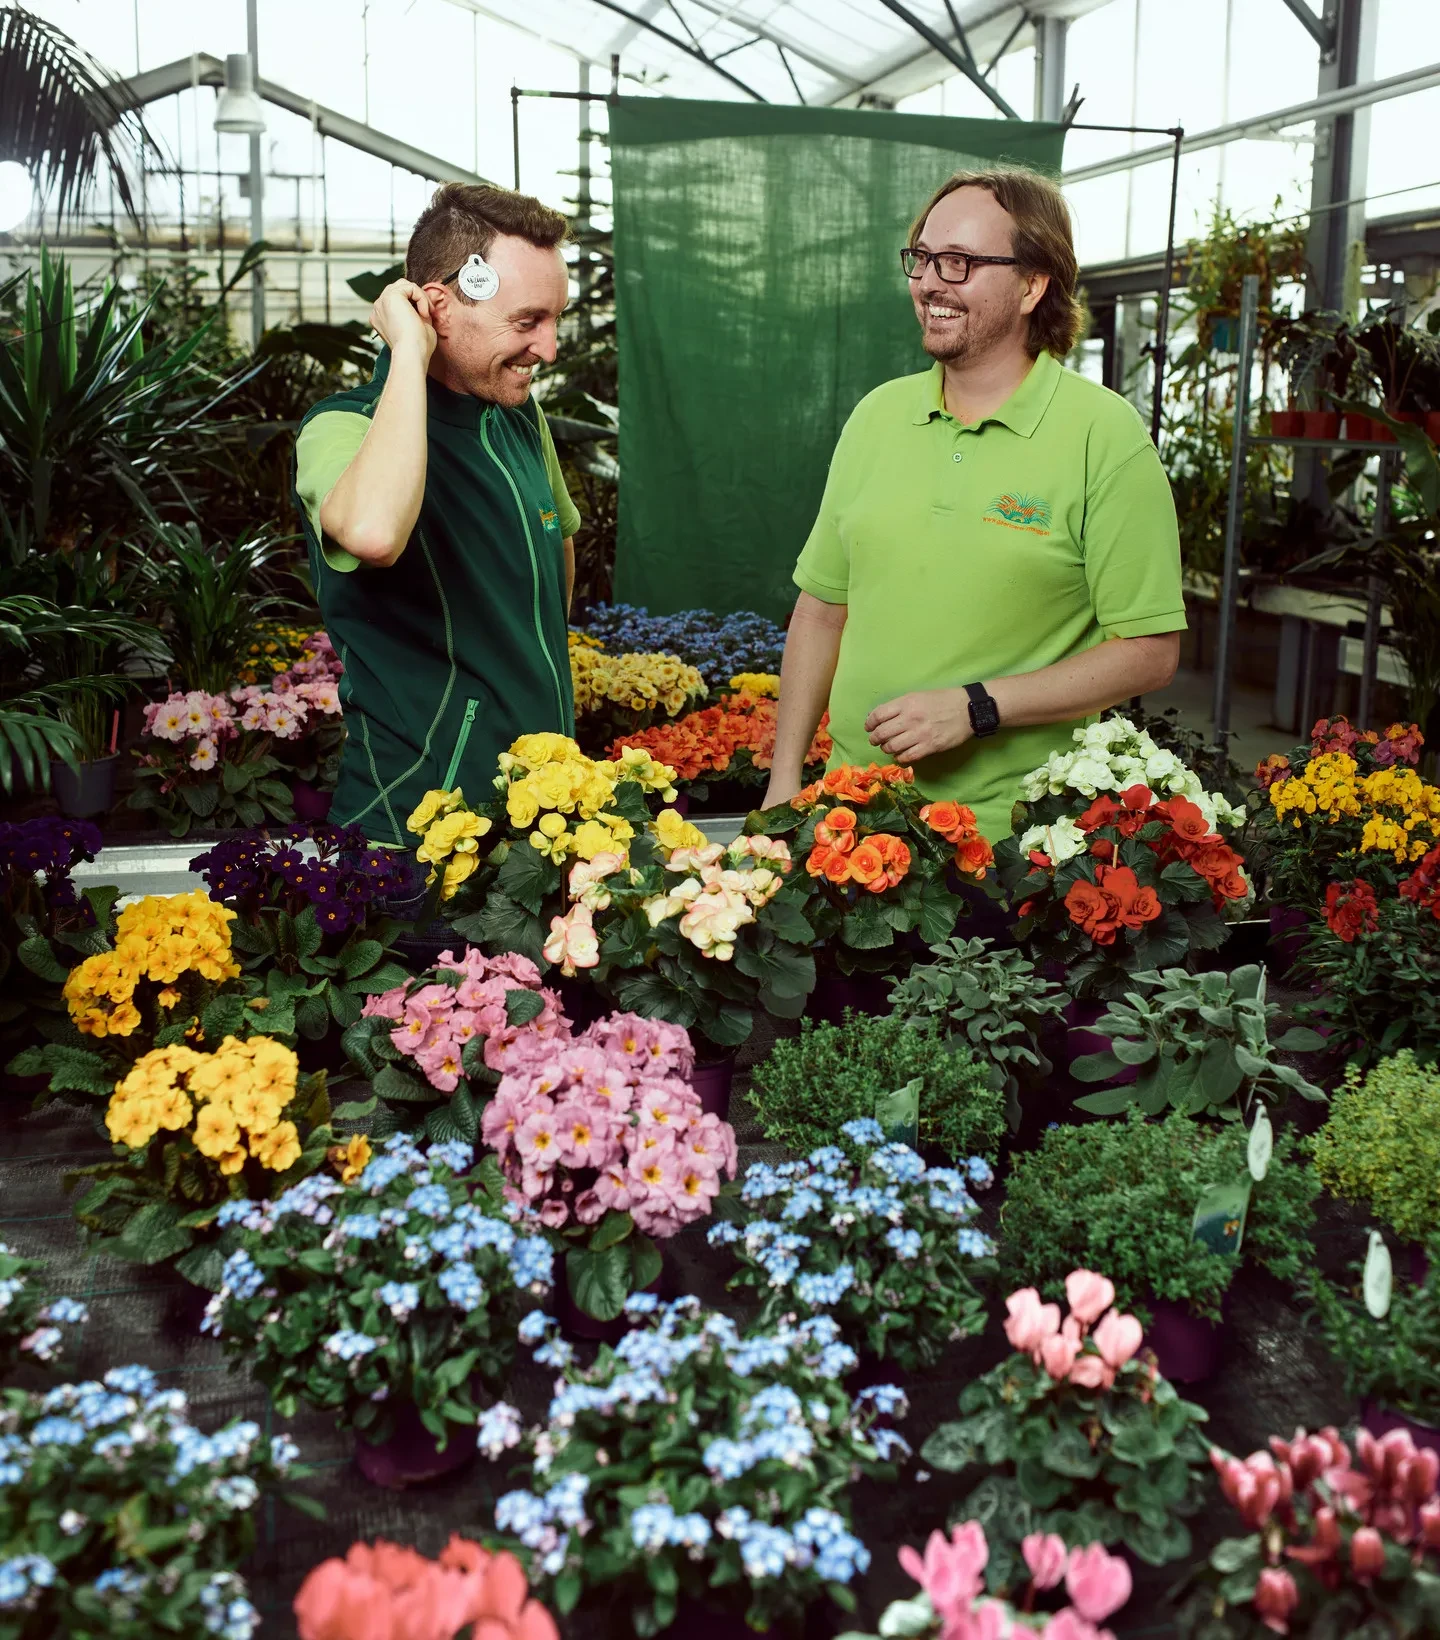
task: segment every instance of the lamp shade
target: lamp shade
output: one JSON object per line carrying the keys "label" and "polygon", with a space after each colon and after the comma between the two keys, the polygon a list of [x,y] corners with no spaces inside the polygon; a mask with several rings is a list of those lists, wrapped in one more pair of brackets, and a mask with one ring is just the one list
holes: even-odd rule
{"label": "lamp shade", "polygon": [[226,59],[225,85],[216,108],[214,127],[217,132],[240,134],[260,134],[266,126],[263,104],[255,90],[251,60],[247,53],[229,54]]}

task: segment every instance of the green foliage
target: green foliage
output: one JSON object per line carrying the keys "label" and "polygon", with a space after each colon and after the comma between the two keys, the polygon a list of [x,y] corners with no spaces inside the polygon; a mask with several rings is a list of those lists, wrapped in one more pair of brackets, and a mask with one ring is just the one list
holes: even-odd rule
{"label": "green foliage", "polygon": [[1033,963],[1016,948],[992,948],[992,940],[953,937],[930,947],[935,961],[916,965],[906,977],[891,981],[891,1009],[896,1016],[912,1024],[934,1019],[943,1035],[962,1038],[991,1061],[990,1084],[1005,1093],[1011,1126],[1018,1125],[1020,1081],[1046,1078],[1053,1068],[1040,1050],[1039,1035],[1047,1021],[1060,1018],[1066,1001],[1064,990],[1038,974]]}
{"label": "green foliage", "polygon": [[1193,1214],[1206,1187],[1246,1179],[1246,1133],[1237,1127],[1205,1128],[1180,1111],[1151,1123],[1133,1108],[1121,1122],[1051,1128],[1037,1150],[1016,1158],[1007,1190],[999,1244],[1002,1277],[1010,1287],[1035,1286],[1051,1299],[1063,1293],[1064,1276],[1077,1267],[1102,1271],[1115,1283],[1119,1303],[1146,1319],[1152,1298],[1181,1302],[1199,1315],[1219,1319],[1222,1300],[1242,1257],[1255,1260],[1284,1282],[1295,1283],[1311,1259],[1308,1238],[1317,1188],[1310,1166],[1297,1158],[1295,1141],[1287,1131],[1277,1133],[1267,1178],[1253,1187],[1240,1255],[1216,1253],[1192,1237]]}
{"label": "green foliage", "polygon": [[1333,1099],[1328,1120],[1314,1139],[1314,1163],[1320,1182],[1336,1196],[1365,1206],[1406,1240],[1422,1241],[1432,1232],[1440,1215],[1440,1071],[1432,1064],[1421,1064],[1408,1048],[1375,1064],[1367,1073],[1352,1064]]}
{"label": "green foliage", "polygon": [[269,737],[243,730],[236,738],[220,743],[221,760],[205,771],[192,771],[187,761],[190,745],[154,741],[136,769],[136,785],[127,802],[131,809],[153,813],[173,837],[186,837],[198,821],[207,831],[258,827],[269,821],[288,823],[294,820],[292,788],[281,779],[282,763],[263,749]]}
{"label": "green foliage", "polygon": [[1310,1292],[1327,1346],[1344,1369],[1347,1392],[1367,1398],[1418,1422],[1440,1426],[1440,1234],[1431,1234],[1425,1244],[1426,1269],[1423,1280],[1410,1282],[1397,1273],[1388,1314],[1377,1320],[1359,1299],[1363,1262],[1353,1266],[1354,1279],[1346,1289],[1333,1286],[1317,1273],[1310,1282]]}
{"label": "green foliage", "polygon": [[973,1481],[957,1517],[981,1522],[988,1542],[987,1585],[992,1591],[1014,1590],[1028,1579],[1020,1544],[1031,1532],[1057,1533],[1070,1548],[1097,1543],[1124,1548],[1149,1565],[1162,1566],[1188,1555],[1192,1544],[1186,1520],[1200,1508],[1209,1479],[1208,1446],[1198,1427],[1208,1419],[1204,1409],[1182,1400],[1166,1379],[1152,1379],[1150,1361],[1136,1356],[1119,1367],[1110,1388],[1088,1388],[1055,1379],[1027,1354],[1017,1353],[968,1385],[960,1396],[961,1420],[940,1425],[922,1447],[921,1460],[937,1469],[959,1472]]}
{"label": "green foliage", "polygon": [[1004,1095],[991,1085],[988,1059],[962,1042],[945,1042],[935,1025],[915,1025],[895,1016],[856,1015],[847,1009],[843,1026],[802,1019],[798,1037],[778,1040],[769,1058],[755,1068],[749,1096],[766,1138],[804,1152],[834,1141],[845,1121],[874,1115],[876,1100],[920,1078],[920,1141],[952,1158],[976,1155],[993,1161],[1005,1130]]}
{"label": "green foliage", "polygon": [[1420,1060],[1433,1060],[1440,1052],[1440,922],[1429,909],[1401,896],[1379,892],[1377,929],[1345,943],[1321,921],[1314,922],[1301,959],[1306,977],[1314,981],[1320,994],[1313,1002],[1300,1005],[1299,1014],[1328,1025],[1349,1054],[1362,1065],[1409,1048]]}
{"label": "green foliage", "polygon": [[1314,1052],[1325,1044],[1317,1033],[1297,1026],[1271,1044],[1267,1031],[1282,1010],[1265,999],[1263,969],[1249,964],[1227,975],[1217,971],[1194,976],[1179,968],[1135,974],[1137,989],[1111,1004],[1090,1030],[1111,1039],[1111,1048],[1073,1060],[1070,1073],[1083,1082],[1111,1080],[1126,1066],[1141,1067],[1136,1081],[1076,1100],[1081,1109],[1114,1115],[1135,1104],[1148,1115],[1158,1115],[1168,1107],[1196,1116],[1236,1120],[1248,1115],[1257,1100],[1279,1107],[1291,1091],[1313,1100],[1324,1100],[1324,1093],[1292,1067],[1275,1062],[1272,1051]]}

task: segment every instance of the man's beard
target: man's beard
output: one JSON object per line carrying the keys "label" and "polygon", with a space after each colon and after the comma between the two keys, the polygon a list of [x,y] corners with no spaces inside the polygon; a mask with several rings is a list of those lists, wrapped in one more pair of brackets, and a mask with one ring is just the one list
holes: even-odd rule
{"label": "man's beard", "polygon": [[963,364],[984,356],[998,341],[1010,332],[1012,320],[992,308],[987,317],[978,319],[974,309],[963,309],[967,322],[954,328],[949,335],[933,334],[922,321],[922,346],[929,356],[943,363]]}

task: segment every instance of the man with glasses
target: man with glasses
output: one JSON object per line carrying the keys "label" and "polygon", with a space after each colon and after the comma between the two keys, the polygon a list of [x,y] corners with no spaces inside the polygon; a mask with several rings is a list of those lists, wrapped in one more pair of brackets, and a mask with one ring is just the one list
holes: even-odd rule
{"label": "man with glasses", "polygon": [[297,440],[295,497],[308,541],[311,570],[326,627],[345,668],[340,694],[348,734],[331,817],[360,827],[373,842],[413,847],[405,821],[427,789],[460,786],[473,801],[490,796],[498,755],[524,732],[574,733],[567,628],[579,515],[566,489],[545,418],[530,395],[533,371],[556,357],[557,325],[567,301],[564,216],[527,196],[492,187],[451,184],[441,187],[414,229],[406,252],[406,277],[387,286],[372,308],[371,322],[384,344],[372,381],[324,400],[307,413]]}
{"label": "man with glasses", "polygon": [[1027,170],[958,173],[940,188],[918,217],[900,258],[932,369],[883,384],[862,400],[841,433],[816,521],[793,576],[800,589],[786,643],[769,805],[799,790],[805,749],[828,703],[835,764],[877,761],[914,765],[917,785],[931,797],[968,803],[992,842],[1008,835],[1022,776],[1072,744],[1072,729],[1107,707],[1171,681],[1185,624],[1176,517],[1169,486],[1145,426],[1129,402],[1061,365],[1078,338],[1077,268],[1067,207],[1056,185]]}

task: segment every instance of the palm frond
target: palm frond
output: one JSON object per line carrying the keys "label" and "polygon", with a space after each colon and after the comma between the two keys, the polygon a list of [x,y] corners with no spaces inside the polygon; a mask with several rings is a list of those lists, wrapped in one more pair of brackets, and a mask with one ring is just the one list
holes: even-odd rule
{"label": "palm frond", "polygon": [[34,790],[49,791],[51,760],[57,760],[75,767],[80,749],[80,736],[77,730],[67,723],[7,708],[0,710],[0,788],[8,798],[12,793],[17,772],[24,784]]}
{"label": "palm frond", "polygon": [[127,215],[137,217],[128,174],[142,140],[148,137],[137,109],[131,104],[121,83],[63,31],[18,5],[0,7],[0,154],[20,162],[29,170],[63,219],[81,211],[102,165],[108,170]]}

